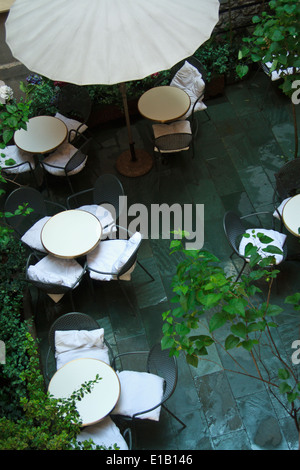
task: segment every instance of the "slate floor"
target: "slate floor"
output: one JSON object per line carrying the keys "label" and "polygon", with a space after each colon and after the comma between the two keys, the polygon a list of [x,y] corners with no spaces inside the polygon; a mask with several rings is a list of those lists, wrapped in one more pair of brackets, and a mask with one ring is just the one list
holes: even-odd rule
{"label": "slate floor", "polygon": [[[154,203],[205,204],[204,247],[220,258],[222,264],[228,273],[235,273],[239,265],[238,261],[234,264],[229,260],[230,250],[223,233],[222,220],[225,211],[231,209],[243,214],[259,210],[271,210],[275,173],[287,159],[293,158],[294,136],[290,101],[279,92],[276,86],[268,87],[268,79],[261,72],[253,78],[227,87],[224,95],[207,101],[209,121],[204,113],[198,113],[200,127],[193,164],[188,153],[177,156],[163,168],[159,193],[157,186],[157,174],[155,169],[143,177],[129,178],[118,175],[124,186],[129,206],[134,203],[144,203],[148,208]],[[162,410],[160,423],[141,423],[138,438],[138,449],[173,450],[279,450],[298,449],[298,437],[294,424],[261,382],[223,369],[234,369],[220,347],[213,347],[210,353],[215,365],[208,367],[205,362],[194,368],[186,363],[184,357],[178,357],[179,379],[176,391],[169,401],[169,406],[188,426],[182,431],[180,425]],[[85,282],[75,292],[76,310],[92,314],[104,328],[109,339],[116,351],[147,349],[162,337],[162,313],[168,310],[172,296],[171,281],[176,269],[177,257],[169,255],[169,239],[145,239],[140,254],[140,259],[156,279],[151,284],[138,266],[134,272],[132,288],[127,286],[137,308],[136,316],[132,315],[117,285],[110,283],[104,286],[96,286],[95,297],[91,295]],[[98,173],[117,173],[114,166],[118,156],[127,146],[127,132],[123,120],[92,130],[95,141],[102,144],[102,148],[95,143],[85,173],[73,178],[76,191],[91,186]],[[290,361],[292,341],[300,338],[298,314],[285,305],[285,311],[279,319],[279,327],[276,332],[276,341]],[[299,291],[300,281],[299,261],[288,261],[282,267],[278,291],[273,293],[273,302],[282,305],[286,296]],[[151,151],[150,135],[151,123],[137,116],[131,120],[136,146]],[[50,321],[41,310],[37,317],[36,324],[43,354],[47,347],[47,333]],[[67,195],[66,186],[52,184],[51,197],[64,203]],[[236,356],[252,371],[252,366],[246,352],[239,350]],[[67,299],[50,320],[70,310]],[[288,242],[291,250],[297,250],[299,243],[289,235]],[[205,328],[206,318],[200,328]],[[297,112],[300,120],[299,105]]]}

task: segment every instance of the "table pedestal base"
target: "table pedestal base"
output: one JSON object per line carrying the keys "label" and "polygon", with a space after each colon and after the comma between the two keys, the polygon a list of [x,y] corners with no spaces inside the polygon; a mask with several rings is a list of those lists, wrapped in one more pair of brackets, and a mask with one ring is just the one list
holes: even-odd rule
{"label": "table pedestal base", "polygon": [[136,177],[144,175],[148,173],[152,169],[153,165],[153,159],[151,155],[147,152],[143,150],[139,149],[135,150],[136,160],[132,160],[132,156],[130,150],[123,152],[118,158],[116,164],[116,168],[118,172],[124,176],[131,177]]}

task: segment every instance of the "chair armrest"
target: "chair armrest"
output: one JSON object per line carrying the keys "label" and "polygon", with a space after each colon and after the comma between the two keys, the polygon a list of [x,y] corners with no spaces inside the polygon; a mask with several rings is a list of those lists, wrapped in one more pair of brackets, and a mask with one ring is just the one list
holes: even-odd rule
{"label": "chair armrest", "polygon": [[141,350],[139,351],[133,351],[124,353],[120,353],[114,356],[112,363],[112,367],[115,371],[116,370],[115,367],[116,360],[121,357],[132,355],[145,354],[149,354],[149,351]]}
{"label": "chair armrest", "polygon": [[[82,195],[86,194],[90,192],[93,192],[94,188],[88,188],[90,189],[83,190],[74,194],[73,194],[69,196],[68,197],[66,202],[68,210],[69,209],[73,209],[74,207],[71,203],[71,202],[73,199],[76,200],[76,198],[81,196]],[[81,205],[76,203],[76,207],[80,206]]]}

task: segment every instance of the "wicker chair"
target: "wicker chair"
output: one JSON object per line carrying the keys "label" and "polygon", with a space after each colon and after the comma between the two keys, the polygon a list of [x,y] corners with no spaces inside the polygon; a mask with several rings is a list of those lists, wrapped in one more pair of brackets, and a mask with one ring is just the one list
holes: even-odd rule
{"label": "wicker chair", "polygon": [[[252,228],[254,224],[257,228],[260,224],[258,216],[269,215],[270,218],[273,215],[269,212],[262,212],[252,213],[242,217],[231,211],[229,211],[224,214],[223,223],[224,231],[229,244],[233,251],[230,258],[235,254],[243,260],[243,265],[236,279],[236,283],[243,272],[245,267],[249,262],[249,258],[242,255],[239,249],[239,245],[242,237],[245,233],[248,227],[246,226],[245,219],[255,217],[257,223],[253,224],[252,222]],[[282,248],[283,254],[283,258],[281,262],[285,261],[287,257],[287,248],[285,243]],[[273,225],[272,229],[274,230],[274,225]],[[273,265],[269,267],[272,269]]]}
{"label": "wicker chair", "polygon": [[[88,139],[77,149],[71,144],[67,142],[63,143],[57,150],[40,162],[46,174],[58,177],[64,177],[67,179],[71,192],[74,193],[74,191],[70,177],[77,174],[85,168],[91,146],[91,139]],[[48,185],[47,178],[46,179],[47,186]]]}
{"label": "wicker chair", "polygon": [[[100,327],[96,320],[90,316],[84,313],[78,312],[71,312],[63,315],[53,322],[49,330],[48,337],[48,341],[49,345],[47,354],[46,358],[45,371],[47,377],[49,380],[49,363],[51,356],[54,356],[55,352],[55,331],[83,330],[91,331],[92,330],[99,329]],[[110,361],[113,362],[114,354],[112,348],[104,337],[104,343],[108,349]]]}

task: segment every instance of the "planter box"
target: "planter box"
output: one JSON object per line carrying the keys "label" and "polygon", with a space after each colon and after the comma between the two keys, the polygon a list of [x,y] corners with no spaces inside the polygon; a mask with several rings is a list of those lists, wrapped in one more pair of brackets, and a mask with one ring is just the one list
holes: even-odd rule
{"label": "planter box", "polygon": [[221,75],[213,77],[210,81],[206,83],[205,90],[205,95],[204,99],[212,98],[223,94],[225,89],[225,77],[224,75]]}
{"label": "planter box", "polygon": [[[92,108],[91,114],[88,120],[87,125],[92,128],[97,126],[101,124],[116,120],[121,118],[125,118],[124,111],[121,107],[114,105],[108,105],[94,104]],[[129,114],[133,116],[139,114],[137,106],[138,99],[128,101],[128,106]]]}

